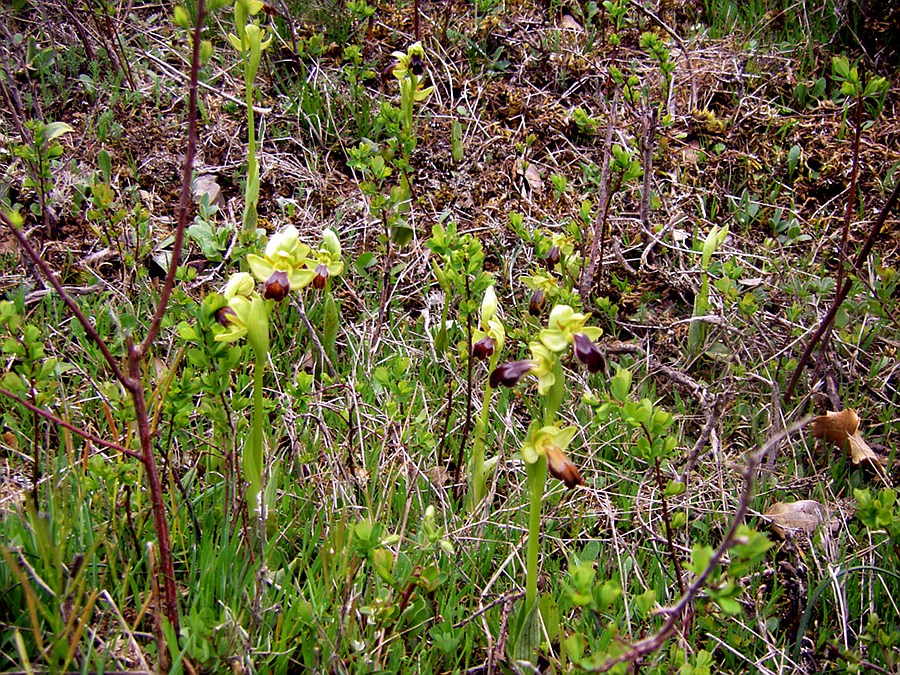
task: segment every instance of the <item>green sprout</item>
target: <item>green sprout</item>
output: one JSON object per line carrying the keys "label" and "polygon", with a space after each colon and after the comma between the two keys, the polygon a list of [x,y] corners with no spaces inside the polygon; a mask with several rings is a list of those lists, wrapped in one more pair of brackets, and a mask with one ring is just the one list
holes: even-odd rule
{"label": "green sprout", "polygon": [[712,257],[716,250],[723,244],[728,233],[728,225],[718,228],[714,224],[704,242],[701,258],[701,288],[696,296],[693,311],[693,320],[690,326],[688,338],[688,345],[690,353],[696,355],[705,341],[707,333],[708,325],[700,320],[708,314],[710,309],[710,294],[709,269]]}

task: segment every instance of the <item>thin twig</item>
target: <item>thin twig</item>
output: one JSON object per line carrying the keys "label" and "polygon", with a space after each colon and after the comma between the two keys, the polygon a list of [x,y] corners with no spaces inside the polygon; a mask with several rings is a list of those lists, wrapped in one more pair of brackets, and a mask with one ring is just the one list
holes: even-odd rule
{"label": "thin twig", "polygon": [[589,256],[580,281],[580,293],[584,307],[590,306],[590,297],[601,244],[606,226],[611,195],[608,185],[612,152],[613,135],[616,122],[616,113],[618,101],[619,89],[617,85],[612,99],[607,108],[607,131],[605,140],[601,165],[601,175],[598,195],[599,209],[594,221],[594,225]]}
{"label": "thin twig", "polygon": [[198,88],[200,61],[199,53],[201,40],[202,22],[205,8],[202,0],[197,5],[197,24],[194,31],[189,88],[188,121],[188,136],[182,175],[181,190],[177,225],[175,231],[171,257],[169,267],[160,297],[154,315],[144,339],[138,348],[138,356],[143,357],[156,339],[173,289],[182,251],[185,231],[193,204],[191,192],[191,184],[194,160],[197,146],[197,126]]}
{"label": "thin twig", "polygon": [[[840,307],[849,293],[852,283],[847,283],[843,285],[800,358],[784,393],[786,400],[792,398],[796,385],[803,370],[806,366],[814,349],[833,321]],[[854,262],[854,268],[859,269],[864,263],[871,251],[883,225],[888,215],[900,196],[900,180],[895,186],[893,191],[879,214]]]}
{"label": "thin twig", "polygon": [[103,357],[116,379],[128,388],[128,384],[132,384],[130,380],[121,369],[116,358],[112,355],[103,339],[99,335],[93,325],[70,296],[66,293],[62,285],[47,263],[33,247],[23,231],[14,225],[4,211],[0,210],[0,221],[7,227],[31,261],[35,264],[57,292],[68,308],[83,327],[91,341],[97,345]]}
{"label": "thin twig", "polygon": [[[63,286],[65,292],[72,296],[86,295],[102,291],[105,288],[103,284],[94,284],[90,286]],[[26,306],[37,302],[48,295],[53,292],[53,289],[42,289],[29,292],[25,295],[24,302]]]}
{"label": "thin twig", "polygon": [[461,628],[496,606],[508,602],[513,602],[525,596],[525,591],[519,591],[508,595],[503,595],[498,598],[461,621],[453,625],[454,630]]}
{"label": "thin twig", "polygon": [[636,1],[632,0],[631,5],[647,16],[672,37],[684,55],[689,75],[691,87],[691,92],[689,104],[690,111],[696,109],[698,98],[696,79],[691,56],[680,36],[667,24],[652,11]]}

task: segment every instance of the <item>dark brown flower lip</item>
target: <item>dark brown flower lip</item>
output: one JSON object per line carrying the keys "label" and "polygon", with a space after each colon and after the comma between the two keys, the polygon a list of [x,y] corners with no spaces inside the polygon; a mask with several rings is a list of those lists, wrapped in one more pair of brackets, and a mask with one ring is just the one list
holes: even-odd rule
{"label": "dark brown flower lip", "polygon": [[424,63],[422,57],[415,53],[410,59],[409,68],[413,75],[417,76],[421,76],[424,71]]}
{"label": "dark brown flower lip", "polygon": [[312,282],[312,286],[319,291],[325,288],[329,274],[327,266],[323,264],[319,264],[316,268],[316,275]]}
{"label": "dark brown flower lip", "polygon": [[290,291],[290,281],[286,272],[276,269],[265,283],[264,288],[263,297],[267,299],[271,299],[279,303],[286,298]]}
{"label": "dark brown flower lip", "polygon": [[484,360],[494,355],[496,340],[489,336],[485,336],[473,344],[472,349],[472,356],[477,360]]}
{"label": "dark brown flower lip", "polygon": [[233,324],[232,318],[238,318],[236,313],[230,306],[223,306],[215,312],[215,320],[224,327],[229,327]]}
{"label": "dark brown flower lip", "polygon": [[545,259],[548,269],[552,270],[561,260],[561,252],[559,246],[553,246],[548,253],[547,257]]}
{"label": "dark brown flower lip", "polygon": [[536,317],[540,315],[546,303],[546,296],[543,289],[538,288],[534,290],[530,298],[529,305],[529,314]]}
{"label": "dark brown flower lip", "polygon": [[584,483],[583,479],[574,463],[568,459],[562,450],[555,447],[550,447],[547,452],[548,468],[550,475],[559,480],[563,481],[567,488],[571,489]]}
{"label": "dark brown flower lip", "polygon": [[508,362],[500,365],[491,372],[489,379],[489,383],[492,388],[497,388],[501,386],[512,388],[526,375],[533,369],[533,362],[529,360],[519,360],[521,361]]}
{"label": "dark brown flower lip", "polygon": [[597,373],[605,367],[605,360],[600,350],[592,340],[582,333],[578,333],[574,335],[574,349],[576,357],[585,364],[591,373]]}

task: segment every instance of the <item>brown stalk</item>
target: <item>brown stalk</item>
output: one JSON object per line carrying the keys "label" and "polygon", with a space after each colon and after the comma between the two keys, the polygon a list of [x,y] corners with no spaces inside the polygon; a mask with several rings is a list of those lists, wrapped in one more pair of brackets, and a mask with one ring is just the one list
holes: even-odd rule
{"label": "brown stalk", "polygon": [[657,123],[656,109],[651,107],[642,114],[642,125],[641,148],[643,168],[644,172],[640,205],[640,218],[642,225],[648,232],[652,232],[650,221],[650,197],[652,181],[654,142]]}
{"label": "brown stalk", "polygon": [[[684,582],[680,572],[680,562],[675,547],[673,533],[666,494],[666,483],[663,479],[659,458],[656,458],[654,466],[655,472],[655,478],[661,495],[662,515],[665,529],[667,550],[679,590],[682,596],[685,592]],[[652,443],[652,439],[647,431],[646,427],[642,425],[644,432],[648,439]]]}
{"label": "brown stalk", "polygon": [[183,170],[182,187],[177,226],[170,265],[158,305],[143,342],[138,346],[128,336],[126,366],[125,372],[110,351],[106,343],[20,229],[15,226],[7,215],[0,210],[0,220],[10,231],[24,251],[54,288],[75,318],[81,323],[89,339],[97,345],[105,362],[115,377],[129,393],[134,403],[136,423],[141,452],[137,453],[116,444],[104,441],[1,389],[0,393],[19,402],[33,412],[55,422],[95,443],[118,450],[137,459],[143,464],[147,478],[154,524],[158,542],[159,565],[163,583],[162,596],[163,613],[177,635],[179,629],[178,596],[162,486],[157,468],[151,429],[151,424],[142,377],[142,361],[157,336],[174,285],[175,273],[179,264],[184,234],[191,206],[190,183],[197,142],[197,91],[199,71],[201,32],[205,11],[205,0],[198,0],[196,24],[194,28],[189,95],[188,124],[188,143]]}
{"label": "brown stalk", "polygon": [[394,250],[392,245],[390,227],[388,223],[388,219],[387,210],[382,210],[382,222],[384,227],[387,244],[387,254],[383,279],[382,292],[380,298],[375,328],[373,332],[372,343],[372,348],[373,354],[376,349],[380,339],[380,334],[387,314],[389,317],[389,310],[388,303],[392,290],[392,271]]}
{"label": "brown stalk", "polygon": [[609,205],[615,190],[610,190],[608,185],[614,128],[616,121],[616,114],[619,92],[618,86],[608,107],[607,122],[607,132],[604,144],[599,192],[598,196],[599,210],[594,222],[594,227],[589,256],[580,281],[580,293],[583,304],[586,308],[590,306],[590,296],[599,256],[602,270],[602,259],[601,244],[604,240],[607,223]]}

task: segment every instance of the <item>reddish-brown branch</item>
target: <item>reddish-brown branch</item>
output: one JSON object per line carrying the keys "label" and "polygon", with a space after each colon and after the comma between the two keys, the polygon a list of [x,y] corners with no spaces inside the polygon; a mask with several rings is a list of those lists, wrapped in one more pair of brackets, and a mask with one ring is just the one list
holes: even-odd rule
{"label": "reddish-brown branch", "polygon": [[0,395],[15,401],[25,407],[30,411],[56,424],[97,445],[117,451],[139,460],[143,459],[142,455],[119,444],[105,440],[91,433],[86,430],[76,426],[51,413],[32,404],[26,400],[5,389],[0,388]]}
{"label": "reddish-brown branch", "polygon": [[103,340],[96,331],[94,327],[75,302],[66,292],[54,273],[33,247],[22,230],[16,227],[4,212],[0,209],[0,220],[13,235],[28,257],[38,268],[60,296],[63,301],[85,330],[90,340],[97,345],[116,379],[126,386],[128,379],[119,366],[117,360],[111,353]]}
{"label": "reddish-brown branch", "polygon": [[849,231],[853,213],[855,208],[856,196],[858,188],[859,159],[862,124],[862,113],[863,105],[860,91],[857,96],[854,123],[855,128],[849,192],[842,229],[841,247],[839,253],[839,261],[836,284],[836,295],[840,293],[845,280],[847,253],[847,245],[849,238]]}
{"label": "reddish-brown branch", "polygon": [[607,115],[607,130],[604,145],[601,167],[601,176],[598,197],[598,212],[595,217],[589,255],[585,257],[588,262],[582,271],[579,290],[584,308],[590,307],[590,296],[593,286],[594,277],[598,261],[598,255],[601,256],[599,263],[602,270],[602,257],[601,244],[603,240],[608,216],[608,208],[615,190],[610,190],[609,178],[614,130],[616,123],[616,113],[618,102],[619,90],[617,87],[608,106]]}
{"label": "reddish-brown branch", "polygon": [[[163,577],[164,609],[167,618],[171,625],[177,629],[178,625],[178,599],[173,561],[162,486],[156,464],[153,441],[150,431],[150,420],[142,387],[133,396],[137,429],[143,456],[142,460],[146,473],[152,508],[152,513],[159,546],[161,573]],[[141,373],[141,360],[137,347],[129,343],[129,374],[139,381]]]}
{"label": "reddish-brown branch", "polygon": [[[96,330],[19,228],[15,226],[7,215],[0,210],[0,220],[12,233],[28,256],[38,267],[85,330],[88,336],[97,346],[116,378],[126,389],[132,397],[141,450],[139,454],[95,437],[89,439],[108,447],[112,447],[140,460],[146,471],[155,528],[158,541],[161,573],[163,577],[164,614],[177,635],[179,630],[178,597],[162,485],[156,465],[149,412],[147,406],[142,378],[142,360],[157,336],[173,288],[190,207],[190,185],[193,162],[196,151],[197,97],[200,57],[201,32],[205,14],[205,0],[198,0],[196,21],[193,36],[188,117],[188,145],[184,164],[178,221],[169,269],[156,311],[148,329],[148,333],[141,345],[135,345],[129,335],[127,342],[127,373],[123,371]],[[50,415],[7,391],[0,390],[0,394],[6,394],[39,414]],[[86,433],[57,418],[53,420],[80,435],[88,437]]]}
{"label": "reddish-brown branch", "polygon": [[205,12],[204,0],[199,1],[197,7],[197,23],[194,30],[193,48],[189,86],[188,125],[187,147],[182,175],[181,192],[177,225],[174,236],[171,260],[156,310],[152,319],[146,336],[138,348],[138,356],[143,357],[157,337],[174,285],[176,273],[180,262],[184,238],[192,203],[191,194],[191,183],[193,166],[197,144],[197,104],[200,58],[201,29]]}

